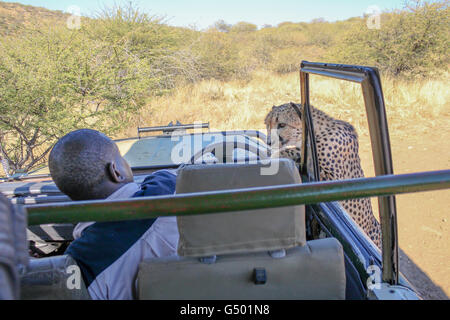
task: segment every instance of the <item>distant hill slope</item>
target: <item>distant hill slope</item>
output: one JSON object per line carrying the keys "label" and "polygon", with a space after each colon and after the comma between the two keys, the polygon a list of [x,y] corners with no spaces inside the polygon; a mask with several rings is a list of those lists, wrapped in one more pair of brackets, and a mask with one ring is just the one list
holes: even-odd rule
{"label": "distant hill slope", "polygon": [[36,7],[28,5],[24,5],[17,3],[12,3],[0,1],[0,35],[6,35],[13,34],[27,27],[30,27],[37,24],[48,23],[64,23],[69,15],[59,11],[54,11],[39,7]]}

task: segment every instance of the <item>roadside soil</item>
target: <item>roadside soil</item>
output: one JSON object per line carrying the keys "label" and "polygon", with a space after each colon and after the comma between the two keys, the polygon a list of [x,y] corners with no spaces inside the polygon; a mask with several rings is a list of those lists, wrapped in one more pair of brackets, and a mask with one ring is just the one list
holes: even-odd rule
{"label": "roadside soil", "polygon": [[[400,253],[400,270],[425,299],[449,299],[450,295],[450,190],[397,195],[398,226]],[[404,174],[422,171],[450,170],[450,117],[445,117],[428,123],[424,118],[423,124],[412,122],[405,125],[403,130],[391,131],[391,145],[393,156],[394,173],[399,174]],[[374,176],[367,164],[371,159],[368,136],[360,136],[361,159],[367,176]]]}

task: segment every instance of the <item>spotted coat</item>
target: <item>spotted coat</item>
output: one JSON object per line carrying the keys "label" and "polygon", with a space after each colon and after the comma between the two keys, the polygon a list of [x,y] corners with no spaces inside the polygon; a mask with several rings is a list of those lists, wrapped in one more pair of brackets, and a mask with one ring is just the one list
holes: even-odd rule
{"label": "spotted coat", "polygon": [[[364,177],[364,173],[362,169],[359,154],[358,136],[352,125],[344,121],[334,119],[319,109],[312,107],[312,113],[321,181],[353,179]],[[278,106],[274,106],[264,121],[268,131],[268,143],[273,147],[272,157],[289,158],[300,164],[301,159],[302,135],[302,122],[295,108],[301,112],[303,106],[291,103]],[[370,199],[353,199],[339,202],[357,224],[361,227],[377,246],[381,247],[381,232],[380,225],[373,215]]]}

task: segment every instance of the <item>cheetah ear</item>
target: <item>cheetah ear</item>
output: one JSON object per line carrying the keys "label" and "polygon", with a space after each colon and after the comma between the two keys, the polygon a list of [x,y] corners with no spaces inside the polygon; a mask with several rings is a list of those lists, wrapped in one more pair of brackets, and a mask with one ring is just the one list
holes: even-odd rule
{"label": "cheetah ear", "polygon": [[301,120],[302,118],[301,104],[300,106],[292,102],[290,102],[291,107],[294,109],[300,118]]}

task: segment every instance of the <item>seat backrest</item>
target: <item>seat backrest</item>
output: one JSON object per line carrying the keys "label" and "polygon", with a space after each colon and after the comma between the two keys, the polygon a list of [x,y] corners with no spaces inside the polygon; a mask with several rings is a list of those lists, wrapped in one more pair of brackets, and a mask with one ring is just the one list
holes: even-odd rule
{"label": "seat backrest", "polygon": [[85,285],[79,268],[75,260],[68,255],[62,255],[53,257],[31,260],[25,274],[21,278],[21,299],[26,300],[89,300],[90,297]]}
{"label": "seat backrest", "polygon": [[16,206],[12,206],[8,199],[0,193],[0,300],[7,299],[19,299],[19,269],[25,268],[28,262],[28,256],[26,236],[26,216],[21,207]]}
{"label": "seat backrest", "polygon": [[[304,206],[292,206],[272,209],[251,210],[209,215],[179,217],[177,220],[180,233],[178,252],[180,256],[198,257],[212,255],[246,252],[257,252],[304,245],[306,241],[305,228],[305,212]],[[228,164],[194,165],[183,168],[178,174],[176,189],[176,194],[248,188],[302,183],[298,171],[293,162],[287,159],[278,159],[266,164]],[[275,169],[264,174],[269,166]]]}
{"label": "seat backrest", "polygon": [[[177,217],[180,236],[178,251],[179,257],[151,259],[141,263],[138,278],[138,293],[140,299],[345,299],[345,277],[344,260],[342,247],[336,239],[328,239],[306,242],[305,229],[305,206],[292,206],[273,209],[263,209],[205,215]],[[191,165],[180,170],[177,181],[177,194],[186,193],[302,183],[295,163],[287,159],[274,159],[270,163],[244,164]],[[266,176],[268,166],[278,169]]]}

